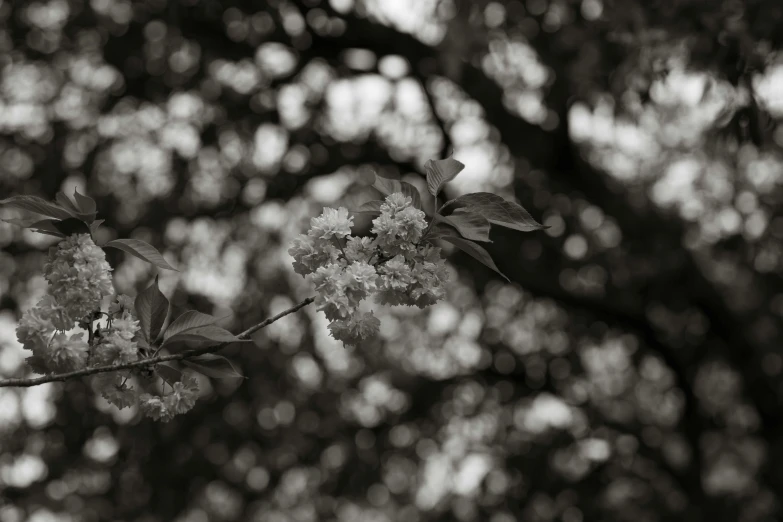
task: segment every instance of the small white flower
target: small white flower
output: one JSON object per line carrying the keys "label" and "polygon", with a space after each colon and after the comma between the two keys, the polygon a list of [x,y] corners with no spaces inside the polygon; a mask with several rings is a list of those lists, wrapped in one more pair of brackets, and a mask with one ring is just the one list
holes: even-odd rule
{"label": "small white flower", "polygon": [[122,315],[122,312],[126,310],[133,313],[135,309],[134,299],[129,296],[124,294],[120,294],[114,298],[109,306],[109,311],[112,316],[117,316]]}
{"label": "small white flower", "polygon": [[381,214],[373,220],[373,227],[371,231],[378,236],[377,241],[383,252],[387,255],[405,254],[415,248],[413,244],[419,241],[427,225],[424,212],[413,207],[409,203],[410,198],[401,199],[401,194],[397,193],[387,197],[385,204],[381,204]]}
{"label": "small white flower", "polygon": [[367,297],[369,293],[377,289],[376,281],[378,277],[377,273],[374,267],[364,262],[354,262],[346,267],[344,272],[342,284],[344,291],[354,306],[358,306],[359,302],[363,299]]}
{"label": "small white flower", "polygon": [[374,338],[379,333],[380,322],[371,311],[370,313],[354,314],[350,319],[334,321],[329,324],[329,328],[334,339],[342,341],[347,345],[357,345],[363,340]]}
{"label": "small white flower", "polygon": [[350,299],[345,292],[345,285],[344,270],[342,266],[338,264],[331,264],[327,266],[319,268],[315,273],[310,276],[315,286],[317,293],[315,304],[318,310],[324,312],[327,318],[333,320],[347,317],[353,310]]}
{"label": "small white flower", "polygon": [[81,339],[84,334],[80,333],[67,336],[61,333],[55,335],[42,356],[47,367],[54,372],[68,372],[85,368],[87,361],[89,350],[89,346],[87,342]]}
{"label": "small white flower", "polygon": [[381,206],[380,209],[382,213],[387,213],[393,216],[396,213],[412,206],[412,199],[410,196],[406,196],[400,192],[395,192],[386,197],[384,202]]}
{"label": "small white flower", "polygon": [[352,237],[348,239],[345,249],[347,260],[351,262],[361,261],[362,262],[369,262],[375,253],[374,248],[374,239],[367,237]]}
{"label": "small white flower", "polygon": [[174,383],[172,392],[164,397],[164,402],[168,411],[173,415],[186,413],[193,408],[198,397],[198,383],[196,379],[192,377],[185,377],[182,381]]}
{"label": "small white flower", "polygon": [[336,209],[326,207],[321,215],[311,219],[311,227],[308,233],[309,236],[325,240],[333,238],[342,238],[350,235],[353,224],[353,216],[350,216],[347,209],[343,207]]}
{"label": "small white flower", "polygon": [[407,288],[413,282],[413,278],[411,274],[411,269],[402,255],[398,255],[381,265],[378,271],[381,276],[381,284],[382,288],[400,290]]}
{"label": "small white flower", "polygon": [[50,249],[48,262],[44,266],[45,277],[51,283],[50,292],[56,302],[67,310],[70,316],[77,320],[85,319],[93,312],[100,309],[102,298],[113,293],[113,287],[110,275],[111,268],[105,260],[105,253],[92,240],[88,234],[78,234],[69,236],[61,241],[56,248]]}
{"label": "small white flower", "polygon": [[117,372],[106,373],[95,375],[93,382],[98,392],[110,403],[121,409],[133,406],[138,403],[138,393],[133,387],[128,385],[126,377]]}
{"label": "small white flower", "polygon": [[173,418],[174,414],[170,412],[164,401],[160,396],[145,393],[140,395],[139,400],[139,409],[147,416],[156,420],[167,422]]}
{"label": "small white flower", "polygon": [[295,272],[304,276],[313,273],[320,267],[328,265],[337,262],[339,254],[337,247],[327,241],[319,239],[315,239],[307,235],[301,234],[294,239],[288,253],[294,258],[293,267]]}

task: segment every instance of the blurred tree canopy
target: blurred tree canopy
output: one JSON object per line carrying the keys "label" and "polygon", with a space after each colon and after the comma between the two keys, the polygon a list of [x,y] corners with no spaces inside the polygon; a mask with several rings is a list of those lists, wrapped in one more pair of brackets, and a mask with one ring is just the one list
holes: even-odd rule
{"label": "blurred tree canopy", "polygon": [[[132,236],[152,243],[183,270],[159,274],[177,314],[188,308],[230,316],[234,332],[299,301],[312,291],[291,269],[287,245],[325,205],[355,206],[372,196],[359,179],[367,168],[423,186],[423,162],[452,154],[468,167],[446,190],[447,197],[478,189],[516,198],[549,229],[529,234],[495,228],[489,250],[512,284],[456,252],[449,301],[427,309],[384,308],[379,342],[348,350],[327,336],[326,321],[310,307],[259,332],[253,345],[225,350],[249,379],[201,382],[206,393],[193,412],[166,424],[138,420],[137,412],[111,408],[80,382],[0,391],[0,518],[4,521],[435,521],[759,521],[783,519],[782,269],[783,259],[783,54],[783,4],[772,0],[271,0],[267,2],[200,0],[6,0],[0,6],[0,193],[53,197],[58,190],[78,188],[97,199],[106,239]],[[51,239],[0,222],[0,373],[7,378],[25,372],[14,324],[43,291],[42,263]],[[112,250],[117,291],[133,294],[150,283],[150,265]],[[15,210],[0,208],[0,218],[21,217]],[[357,217],[357,230],[369,230],[369,220]]]}

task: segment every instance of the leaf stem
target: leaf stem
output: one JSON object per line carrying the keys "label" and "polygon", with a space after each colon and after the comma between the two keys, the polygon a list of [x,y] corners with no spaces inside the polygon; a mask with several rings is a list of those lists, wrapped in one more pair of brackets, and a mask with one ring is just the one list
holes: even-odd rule
{"label": "leaf stem", "polygon": [[[0,387],[30,387],[51,382],[64,381],[100,373],[152,366],[162,362],[186,359],[207,353],[214,353],[228,346],[232,342],[228,342],[212,346],[197,348],[177,353],[148,358],[128,363],[108,366],[89,368],[75,371],[32,378],[11,379],[0,381]],[[241,339],[249,339],[252,334],[287,315],[295,312],[315,301],[315,297],[309,297],[296,305],[249,328],[236,336]]]}
{"label": "leaf stem", "polygon": [[342,244],[341,238],[337,237],[335,237],[335,239],[339,248],[343,255],[346,259],[347,261],[347,255]]}

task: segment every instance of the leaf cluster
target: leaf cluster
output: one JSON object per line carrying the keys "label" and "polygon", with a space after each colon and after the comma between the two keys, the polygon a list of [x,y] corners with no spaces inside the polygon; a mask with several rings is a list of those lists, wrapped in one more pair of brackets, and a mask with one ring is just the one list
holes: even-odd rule
{"label": "leaf cluster", "polygon": [[[164,347],[175,354],[179,343],[197,343],[203,347],[236,342],[248,342],[249,340],[240,338],[228,331],[215,325],[221,319],[192,309],[178,316],[164,331],[163,326],[168,318],[170,305],[168,300],[159,288],[157,276],[154,283],[137,295],[134,303],[136,314],[140,324],[140,337],[136,339],[139,346],[148,350],[154,349],[156,353]],[[209,353],[183,360],[183,364],[204,375],[215,378],[243,377],[228,359],[219,355]],[[174,367],[164,364],[157,364],[156,369],[161,377],[170,384],[181,379],[182,373]]]}
{"label": "leaf cluster", "polygon": [[[104,220],[97,219],[97,206],[95,200],[74,190],[74,199],[70,199],[64,192],[58,192],[56,196],[56,202],[50,202],[36,196],[19,195],[0,200],[0,204],[28,211],[46,216],[51,219],[3,219],[3,221],[44,234],[60,238],[64,238],[74,234],[88,234],[92,237]],[[136,239],[117,239],[98,246],[116,248],[141,259],[163,269],[176,271],[154,247],[143,241]]]}

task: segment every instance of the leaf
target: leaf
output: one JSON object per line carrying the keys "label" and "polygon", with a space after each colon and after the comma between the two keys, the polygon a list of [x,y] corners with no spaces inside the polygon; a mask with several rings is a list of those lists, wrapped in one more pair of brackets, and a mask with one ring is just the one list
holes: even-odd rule
{"label": "leaf", "polygon": [[187,331],[193,329],[211,325],[220,320],[219,318],[193,310],[190,310],[183,313],[172,322],[166,330],[164,334],[164,342],[173,336]]}
{"label": "leaf", "polygon": [[138,347],[144,349],[145,351],[150,349],[149,343],[147,341],[142,334],[140,336],[138,331],[131,340],[136,343]]}
{"label": "leaf", "polygon": [[59,219],[66,219],[74,217],[69,211],[55,204],[35,196],[20,195],[0,200],[0,204],[6,204],[19,209],[26,210],[54,218]]}
{"label": "leaf", "polygon": [[226,358],[222,356],[214,354],[206,354],[184,360],[183,363],[189,367],[202,374],[213,378],[247,378],[240,374],[236,369],[232,363]]}
{"label": "leaf", "polygon": [[118,239],[106,243],[103,247],[112,247],[117,248],[148,262],[160,268],[177,271],[179,271],[171,266],[156,249],[149,244],[143,241],[135,239]]}
{"label": "leaf", "polygon": [[169,301],[160,290],[158,284],[158,277],[156,276],[154,283],[137,295],[135,302],[135,306],[136,314],[139,320],[142,333],[147,342],[151,343],[157,338],[168,314],[169,306]]}
{"label": "leaf", "polygon": [[238,342],[248,342],[251,340],[237,337],[229,331],[215,325],[208,325],[187,330],[171,336],[164,341],[164,344],[170,344],[176,342],[194,342],[203,343],[204,346],[209,346],[210,344],[216,344]]}
{"label": "leaf", "polygon": [[80,212],[77,207],[64,192],[61,191],[56,193],[56,200],[59,205],[65,209],[73,214]]}
{"label": "leaf", "polygon": [[499,274],[505,279],[510,282],[509,278],[498,269],[488,252],[481,246],[473,242],[460,237],[448,235],[444,235],[440,238],[453,244],[458,248],[476,259]]}
{"label": "leaf", "polygon": [[411,197],[413,206],[418,209],[422,209],[421,197],[416,187],[406,182],[382,177],[376,174],[375,175],[375,180],[372,186],[386,196],[395,193],[400,192],[407,196]]}
{"label": "leaf", "polygon": [[76,218],[70,217],[68,219],[62,220],[49,219],[39,220],[7,219],[3,219],[3,221],[26,228],[36,232],[56,237],[63,238],[69,235],[82,233],[91,234],[91,231],[84,222]]}
{"label": "leaf", "polygon": [[459,234],[454,227],[448,225],[443,221],[439,221],[432,227],[427,236],[433,239],[440,239],[446,236],[456,237],[460,237]]}
{"label": "leaf", "polygon": [[90,224],[94,219],[97,212],[97,208],[95,200],[85,195],[80,194],[77,189],[74,189],[74,197],[78,207],[80,213],[93,217],[89,220]]}
{"label": "leaf", "polygon": [[61,221],[52,221],[52,224],[55,229],[66,236],[77,234],[91,234],[90,229],[86,223],[80,219],[72,217]]}
{"label": "leaf", "polygon": [[180,382],[182,377],[182,372],[174,367],[167,365],[163,363],[160,363],[155,366],[155,370],[162,379],[167,383],[171,385],[176,382]]}
{"label": "leaf", "polygon": [[65,237],[62,233],[56,232],[50,232],[45,230],[39,229],[35,229],[37,230],[32,230],[35,232],[59,238],[61,239]]}
{"label": "leaf", "polygon": [[97,214],[96,210],[97,208],[94,200],[81,194],[75,188],[74,192],[75,204],[62,190],[56,194],[56,200],[62,208],[68,211],[71,215],[85,221],[88,225],[94,221]]}
{"label": "leaf", "polygon": [[60,231],[56,227],[55,223],[59,222],[55,220],[48,219],[44,220],[40,220],[30,224],[26,227],[33,231],[62,238],[66,236]]}
{"label": "leaf", "polygon": [[446,203],[443,208],[453,204],[481,214],[491,223],[525,232],[548,228],[534,220],[530,214],[519,204],[505,199],[495,194],[484,192],[477,192],[463,195]]}
{"label": "leaf", "polygon": [[104,221],[103,219],[100,219],[93,221],[89,226],[91,234],[95,233],[99,227]]}
{"label": "leaf", "polygon": [[475,212],[465,209],[457,209],[454,213],[448,216],[435,215],[435,219],[453,227],[466,239],[477,241],[491,242],[489,238],[490,228],[490,222],[483,216]]}
{"label": "leaf", "polygon": [[444,184],[455,178],[466,166],[453,158],[447,158],[442,160],[428,160],[424,166],[426,175],[428,190],[433,196],[437,196]]}
{"label": "leaf", "polygon": [[41,220],[37,219],[39,218],[31,219],[5,218],[1,219],[4,222],[24,228],[28,228],[31,225]]}
{"label": "leaf", "polygon": [[366,202],[355,209],[351,209],[350,212],[357,213],[381,213],[380,208],[384,201],[378,200],[373,200]]}

